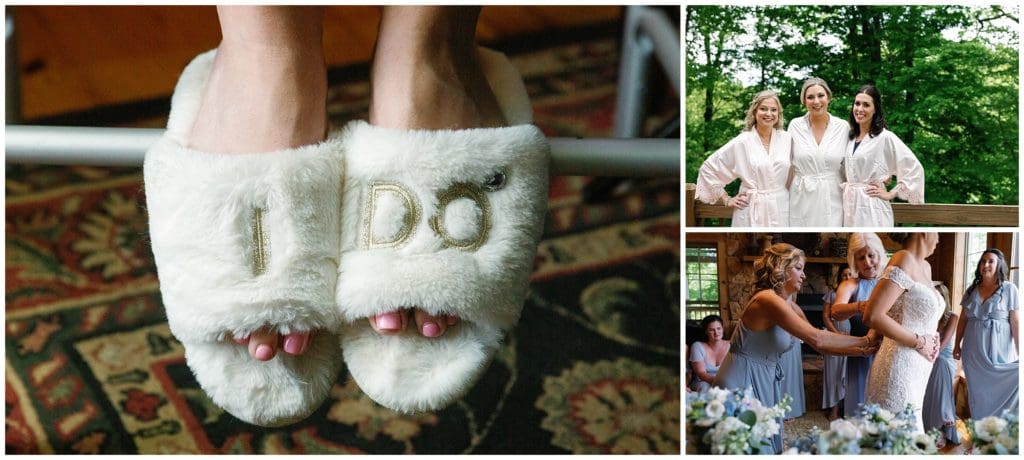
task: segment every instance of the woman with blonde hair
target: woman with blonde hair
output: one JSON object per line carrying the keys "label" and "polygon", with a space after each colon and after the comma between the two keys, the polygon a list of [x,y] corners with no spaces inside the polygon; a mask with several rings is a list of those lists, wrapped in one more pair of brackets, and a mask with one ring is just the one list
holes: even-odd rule
{"label": "woman with blonde hair", "polygon": [[[696,197],[703,202],[711,204],[722,202],[733,208],[732,227],[776,227],[789,225],[789,194],[786,185],[790,170],[791,136],[783,130],[783,110],[778,97],[774,91],[766,90],[758,93],[753,99],[746,113],[744,131],[708,157],[700,168],[696,188]],[[724,187],[737,179],[741,180],[739,194],[730,198]]]}
{"label": "woman with blonde hair", "polygon": [[[853,336],[866,336],[873,335],[863,320],[862,312],[866,306],[866,302],[877,284],[882,270],[889,261],[882,240],[875,233],[853,233],[848,236],[847,255],[848,265],[858,276],[844,281],[837,288],[836,297],[830,311],[832,321],[840,321],[849,320],[849,333]],[[867,377],[875,356],[847,357],[846,368],[844,400],[844,416],[848,418],[858,415],[865,398]]]}
{"label": "woman with blonde hair", "polygon": [[889,233],[890,239],[902,244],[903,249],[894,254],[872,293],[864,313],[864,322],[884,337],[869,374],[865,396],[866,400],[894,413],[912,406],[915,413],[915,429],[924,432],[922,413],[925,392],[931,371],[939,350],[938,322],[944,310],[940,293],[933,287],[930,264],[925,260],[933,253],[938,242],[938,233]]}
{"label": "woman with blonde hair", "polygon": [[792,160],[793,178],[789,187],[790,199],[790,225],[796,227],[804,226],[821,227],[841,227],[843,223],[843,203],[840,171],[845,154],[849,126],[847,122],[830,114],[828,110],[833,94],[824,79],[814,77],[805,81],[801,90],[800,102],[807,110],[806,114],[791,121],[788,130],[793,140]]}
{"label": "woman with blonde hair", "polygon": [[[847,336],[817,329],[806,320],[800,308],[792,300],[805,281],[804,269],[805,259],[803,251],[787,243],[777,243],[766,249],[764,255],[755,262],[755,292],[741,315],[733,333],[730,348],[714,380],[713,386],[732,389],[752,388],[753,395],[767,406],[773,406],[782,400],[781,380],[785,377],[780,361],[782,354],[795,344],[794,337],[803,341],[819,351],[843,355],[866,355],[874,353],[878,346],[868,338]],[[781,430],[772,440],[776,454],[782,451]]]}

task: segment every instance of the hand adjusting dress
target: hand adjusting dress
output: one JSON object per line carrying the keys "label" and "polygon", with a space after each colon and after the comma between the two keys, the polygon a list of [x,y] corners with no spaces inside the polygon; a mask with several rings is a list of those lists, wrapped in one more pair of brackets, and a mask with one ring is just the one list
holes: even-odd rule
{"label": "hand adjusting dress", "polygon": [[[914,349],[900,344],[886,336],[883,340],[868,376],[866,400],[892,412],[902,411],[909,404],[913,405],[916,415],[916,430],[923,432],[922,411],[924,395],[933,364]],[[917,282],[897,266],[888,266],[883,273],[880,279],[888,279],[905,290],[897,299],[887,314],[905,328],[917,334],[934,333],[944,309],[941,296],[933,286]]]}

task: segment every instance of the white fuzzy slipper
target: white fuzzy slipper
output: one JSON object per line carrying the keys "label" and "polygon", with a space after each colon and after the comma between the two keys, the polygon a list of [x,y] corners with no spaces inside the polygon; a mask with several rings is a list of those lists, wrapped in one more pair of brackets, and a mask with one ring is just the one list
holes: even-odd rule
{"label": "white fuzzy slipper", "polygon": [[[336,333],[339,322],[334,304],[340,237],[340,192],[343,175],[340,140],[335,134],[320,144],[276,152],[249,154],[225,154],[201,152],[187,148],[186,138],[193,124],[214,57],[214,51],[199,55],[184,71],[175,90],[167,132],[146,154],[144,172],[152,245],[170,328],[185,348],[187,362],[202,387],[215,403],[240,419],[256,425],[277,426],[303,419],[323,403],[342,363]],[[261,362],[249,356],[247,348],[232,341],[233,336],[243,337],[265,326],[284,334],[297,331],[315,331],[306,353],[295,357],[280,350],[271,361]]]}
{"label": "white fuzzy slipper", "polygon": [[[343,199],[344,230],[336,299],[345,324],[341,327],[342,347],[347,368],[362,390],[381,405],[403,412],[436,411],[464,394],[485,370],[507,330],[516,324],[528,291],[528,280],[543,227],[548,187],[549,146],[542,132],[530,123],[530,105],[518,74],[502,54],[483,50],[484,70],[511,127],[461,130],[409,131],[379,128],[363,122],[352,122],[345,131],[346,172]],[[367,317],[403,308],[419,308],[432,315],[453,314],[462,319],[438,338],[424,338],[411,322],[401,334],[386,336],[373,331]]]}

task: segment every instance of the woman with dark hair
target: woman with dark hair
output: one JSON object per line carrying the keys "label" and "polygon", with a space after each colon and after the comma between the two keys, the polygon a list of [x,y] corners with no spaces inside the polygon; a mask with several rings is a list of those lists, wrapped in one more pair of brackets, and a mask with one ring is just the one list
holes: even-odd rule
{"label": "woman with dark hair", "polygon": [[863,317],[866,324],[884,337],[868,375],[865,397],[867,402],[878,404],[882,408],[894,413],[904,411],[910,404],[915,412],[915,431],[923,432],[922,410],[928,379],[939,350],[938,322],[943,313],[941,294],[933,286],[930,265],[926,259],[933,253],[938,242],[938,233],[889,233],[890,239],[902,244],[903,249],[893,255],[869,298]]}
{"label": "woman with dark hair", "polygon": [[961,302],[963,309],[958,327],[952,357],[962,360],[968,387],[968,396],[971,418],[978,420],[987,416],[1000,415],[1004,409],[1016,409],[1018,405],[1018,379],[1019,359],[1016,351],[1019,345],[1017,310],[1019,306],[1016,286],[1007,281],[1008,271],[1004,255],[997,249],[988,249],[982,255],[977,266],[973,283],[967,290]]}
{"label": "woman with dark hair", "polygon": [[[843,169],[846,181],[843,185],[844,227],[893,227],[894,223],[890,200],[897,197],[912,203],[924,203],[925,180],[923,167],[914,154],[897,136],[886,128],[880,94],[874,86],[866,85],[857,90],[850,116],[850,129]],[[885,184],[889,183],[895,174],[898,184],[891,190],[887,190]]]}
{"label": "woman with dark hair", "polygon": [[[755,292],[740,317],[732,336],[730,349],[713,382],[714,386],[730,389],[752,388],[753,396],[767,406],[773,406],[782,400],[781,380],[785,377],[780,361],[782,354],[795,344],[794,336],[820,351],[845,355],[865,355],[875,353],[878,344],[865,337],[853,337],[816,329],[798,312],[800,308],[792,300],[805,281],[804,269],[805,259],[803,251],[787,243],[777,243],[766,249],[764,255],[754,263]],[[775,453],[782,452],[782,437],[781,432],[772,439]]]}
{"label": "woman with dark hair", "polygon": [[701,321],[701,328],[705,335],[705,341],[696,341],[691,345],[689,362],[693,373],[692,380],[689,384],[690,389],[699,392],[705,391],[710,387],[721,364],[729,350],[729,343],[723,340],[723,322],[720,316],[712,314],[704,317]]}

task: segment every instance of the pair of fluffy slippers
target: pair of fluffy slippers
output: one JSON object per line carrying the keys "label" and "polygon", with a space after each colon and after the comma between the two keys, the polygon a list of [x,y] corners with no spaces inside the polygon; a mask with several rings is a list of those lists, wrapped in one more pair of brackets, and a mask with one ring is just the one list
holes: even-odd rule
{"label": "pair of fluffy slippers", "polygon": [[[343,359],[361,390],[383,406],[402,412],[436,411],[463,395],[485,369],[507,330],[516,324],[528,290],[528,278],[543,225],[546,204],[549,149],[543,134],[530,123],[530,105],[518,74],[502,54],[480,50],[485,71],[511,128],[402,132],[355,121],[316,145],[269,153],[231,154],[198,151],[185,147],[216,52],[203,53],[187,66],[176,87],[167,132],[147,153],[144,170],[151,239],[170,328],[185,347],[187,363],[212,401],[243,421],[262,426],[278,426],[301,420],[318,408],[336,380]],[[425,338],[413,329],[388,337],[373,331],[366,317],[411,306],[435,315],[452,314],[462,319],[439,338]],[[245,347],[232,340],[265,327],[279,332],[316,331],[303,355],[280,353],[265,363],[252,358]]]}

